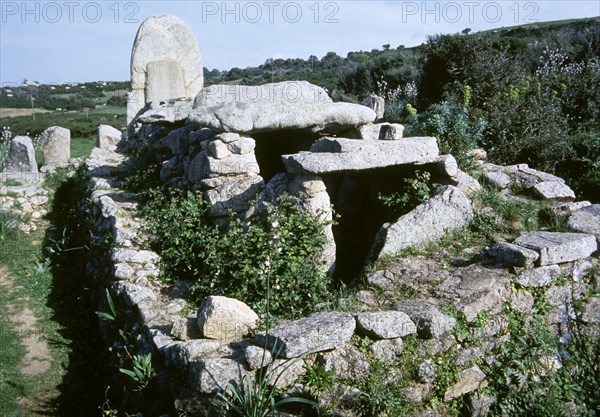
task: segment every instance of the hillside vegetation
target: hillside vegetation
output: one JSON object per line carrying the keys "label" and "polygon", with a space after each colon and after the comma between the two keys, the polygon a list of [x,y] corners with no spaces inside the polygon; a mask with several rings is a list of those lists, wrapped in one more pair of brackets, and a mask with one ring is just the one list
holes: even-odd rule
{"label": "hillside vegetation", "polygon": [[488,152],[490,161],[503,164],[526,163],[533,167],[563,176],[582,198],[598,201],[600,191],[600,19],[594,18],[525,25],[471,34],[468,28],[459,34],[430,36],[425,44],[411,48],[383,45],[382,49],[350,53],[344,58],[331,51],[320,59],[314,56],[304,59],[268,59],[260,67],[223,71],[205,70],[206,83],[256,84],[287,80],[305,80],[327,88],[334,100],[358,101],[372,91],[386,98],[386,117],[388,121],[404,123],[407,128],[406,134],[424,134],[437,136],[443,152],[455,154],[464,165],[464,151],[476,147],[484,147]]}
{"label": "hillside vegetation", "polygon": [[[469,164],[463,153],[470,148],[483,147],[488,151],[490,162],[506,164],[521,163],[563,176],[581,198],[597,202],[600,195],[600,31],[600,18],[591,18],[518,26],[471,34],[468,28],[459,34],[433,35],[422,45],[412,48],[387,46],[369,51],[350,52],[345,58],[331,51],[321,58],[312,55],[307,59],[268,59],[259,67],[235,68],[225,71],[205,69],[205,84],[227,83],[252,85],[289,80],[305,80],[326,88],[335,100],[358,101],[372,91],[386,98],[386,119],[406,125],[406,134],[433,135],[437,137],[443,152],[455,155],[463,165]],[[118,106],[123,114],[129,82],[101,82],[48,85],[29,82],[13,87],[3,86],[0,96],[0,108],[31,108],[31,96],[36,107],[56,111],[43,119],[60,125],[66,110],[81,110],[87,115],[106,112]],[[31,117],[3,119],[4,111],[0,116],[2,125],[10,125],[15,134],[35,134],[47,127],[39,122],[31,123]]]}

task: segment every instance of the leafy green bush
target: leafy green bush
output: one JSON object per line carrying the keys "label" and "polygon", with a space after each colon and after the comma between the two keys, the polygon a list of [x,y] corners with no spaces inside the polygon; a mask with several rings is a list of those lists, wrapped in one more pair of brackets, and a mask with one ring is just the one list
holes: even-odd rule
{"label": "leafy green bush", "polygon": [[422,135],[431,135],[437,138],[441,154],[450,154],[454,156],[462,169],[469,169],[472,164],[471,160],[466,153],[480,145],[487,125],[485,119],[473,117],[470,113],[469,109],[464,103],[460,103],[456,101],[444,101],[444,102],[430,106],[428,110],[418,116],[418,122],[414,129]]}
{"label": "leafy green bush", "polygon": [[318,303],[326,301],[328,294],[326,274],[319,269],[318,258],[326,240],[322,224],[312,217],[303,213],[298,207],[283,197],[279,199],[278,204],[256,214],[247,222],[233,218],[227,231],[222,231],[205,218],[206,204],[201,197],[189,192],[185,196],[175,190],[166,194],[162,191],[154,191],[144,211],[149,221],[149,230],[157,237],[151,245],[161,255],[163,272],[166,279],[194,278],[193,297],[198,302],[210,295],[222,295],[240,299],[262,314],[268,311],[276,316],[285,314],[286,318],[298,317],[308,312]]}
{"label": "leafy green bush", "polygon": [[404,179],[404,190],[387,195],[381,193],[378,197],[379,201],[389,210],[388,218],[396,218],[401,215],[408,212],[428,199],[431,195],[435,185],[431,182],[431,174],[427,171],[421,171],[417,170],[413,177]]}

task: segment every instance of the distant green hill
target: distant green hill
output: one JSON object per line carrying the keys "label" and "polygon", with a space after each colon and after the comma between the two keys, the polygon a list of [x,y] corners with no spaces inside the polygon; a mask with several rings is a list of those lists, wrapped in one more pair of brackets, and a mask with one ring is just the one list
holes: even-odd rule
{"label": "distant green hill", "polygon": [[[267,59],[263,65],[243,69],[235,68],[225,71],[205,69],[205,81],[207,85],[222,83],[254,85],[289,80],[306,80],[328,89],[334,98],[357,99],[371,91],[378,91],[377,82],[386,81],[388,91],[403,86],[412,81],[418,83],[422,73],[427,44],[407,48],[401,45],[396,48],[384,44],[380,50],[349,52],[345,58],[332,51],[320,58],[313,56],[307,58]],[[556,45],[565,44],[570,47],[577,47],[576,43],[585,42],[586,34],[592,37],[600,31],[600,18],[585,18],[546,22],[499,28],[471,34],[468,36],[483,36],[505,45],[515,52],[524,52],[530,45]]]}

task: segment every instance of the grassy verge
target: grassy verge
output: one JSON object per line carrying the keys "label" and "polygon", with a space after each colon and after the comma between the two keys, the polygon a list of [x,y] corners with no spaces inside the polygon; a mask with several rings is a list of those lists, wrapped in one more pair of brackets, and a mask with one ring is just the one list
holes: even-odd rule
{"label": "grassy verge", "polygon": [[[53,399],[60,393],[57,388],[64,374],[63,368],[68,360],[69,350],[69,341],[62,336],[60,324],[52,320],[52,310],[48,305],[48,299],[52,290],[53,277],[48,267],[41,259],[42,247],[44,236],[42,230],[30,235],[14,233],[7,239],[3,240],[0,255],[0,262],[7,273],[0,298],[0,303],[5,307],[0,310],[1,333],[0,356],[2,363],[0,378],[0,410],[6,415],[22,406],[24,412],[31,414],[53,413],[54,409]],[[22,375],[21,368],[26,364],[22,363],[26,348],[22,344],[24,339],[31,336],[44,341],[50,348],[52,357],[49,371],[34,375]],[[34,324],[27,326],[15,321],[14,315],[26,307],[31,310],[37,319]]]}
{"label": "grassy verge", "polygon": [[[77,214],[76,205],[77,199],[76,182],[60,173],[45,184],[57,189],[53,200],[50,204],[48,218],[53,225],[28,235],[20,233],[15,227],[0,228],[0,263],[6,276],[2,278],[3,287],[0,292],[0,414],[4,416],[20,410],[22,415],[97,415],[99,406],[103,401],[106,381],[101,358],[104,349],[99,335],[97,318],[90,306],[97,305],[92,286],[86,281],[84,271],[86,249],[84,245],[71,245],[80,231],[66,226],[67,222]],[[43,372],[33,375],[25,375],[22,371],[27,364],[22,361],[27,349],[27,342],[32,336],[49,347],[50,367]],[[35,325],[23,327],[15,317],[25,309],[30,310],[35,318]]]}

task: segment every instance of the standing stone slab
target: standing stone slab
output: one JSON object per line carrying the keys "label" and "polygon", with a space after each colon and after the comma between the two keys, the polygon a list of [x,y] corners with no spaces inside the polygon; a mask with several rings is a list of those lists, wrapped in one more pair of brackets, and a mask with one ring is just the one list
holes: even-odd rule
{"label": "standing stone slab", "polygon": [[17,136],[10,142],[8,165],[7,171],[26,172],[38,172],[35,156],[35,150],[31,138],[24,136]]}
{"label": "standing stone slab", "polygon": [[67,166],[70,158],[71,135],[70,130],[56,126],[52,126],[47,129],[41,134],[43,155],[44,157],[44,165],[58,167]]}
{"label": "standing stone slab", "polygon": [[595,236],[586,234],[574,233],[545,232],[540,231],[538,232],[528,232],[522,233],[514,242],[514,244],[534,250],[541,255],[537,263],[541,266],[562,263],[588,257],[597,250],[597,244]]}
{"label": "standing stone slab", "polygon": [[185,97],[194,98],[203,87],[203,69],[197,44],[192,30],[187,24],[177,17],[165,15],[156,15],[150,17],[143,22],[137,33],[132,50],[131,61],[131,73],[132,91],[128,97],[127,122],[130,123],[133,119],[146,104]]}
{"label": "standing stone slab", "polygon": [[272,329],[266,334],[259,334],[256,338],[258,346],[266,346],[278,356],[286,358],[293,358],[309,353],[328,350],[347,345],[354,332],[356,325],[354,317],[348,313],[328,312],[330,313],[319,313],[288,323],[282,324]]}
{"label": "standing stone slab", "polygon": [[433,197],[407,214],[402,216],[394,223],[385,225],[380,229],[375,238],[375,242],[371,251],[371,257],[382,256],[386,254],[394,254],[403,249],[426,244],[442,238],[447,234],[464,228],[473,218],[473,211],[469,200],[458,188],[451,186],[444,186],[439,188]]}
{"label": "standing stone slab", "polygon": [[96,147],[104,149],[114,149],[120,141],[122,136],[121,131],[109,125],[105,125],[101,124],[98,128]]}
{"label": "standing stone slab", "polygon": [[600,204],[595,204],[576,211],[573,213],[567,222],[567,228],[575,232],[586,233],[595,235],[598,242],[600,243]]}
{"label": "standing stone slab", "polygon": [[368,336],[378,339],[392,339],[409,335],[417,332],[417,327],[406,313],[399,311],[380,311],[382,312],[362,313],[357,315],[357,328]]}

